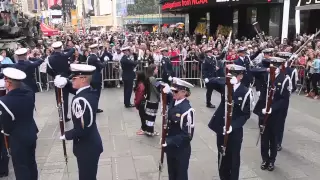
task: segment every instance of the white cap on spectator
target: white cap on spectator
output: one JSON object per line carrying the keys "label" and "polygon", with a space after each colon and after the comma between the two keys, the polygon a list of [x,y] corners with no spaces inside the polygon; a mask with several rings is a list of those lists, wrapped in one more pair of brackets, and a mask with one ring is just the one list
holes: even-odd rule
{"label": "white cap on spectator", "polygon": [[88,47],[91,49],[99,47],[98,46],[98,44],[93,44]]}
{"label": "white cap on spectator", "polygon": [[26,74],[22,71],[15,68],[8,67],[7,69],[6,67],[3,71],[4,76],[10,79],[17,80],[22,80],[26,78]]}
{"label": "white cap on spectator", "polygon": [[56,49],[61,48],[63,44],[61,41],[56,41],[58,42],[54,42],[52,45],[53,48]]}
{"label": "white cap on spectator", "polygon": [[15,54],[19,56],[27,54],[28,50],[29,49],[23,48],[19,48],[19,49],[15,51]]}

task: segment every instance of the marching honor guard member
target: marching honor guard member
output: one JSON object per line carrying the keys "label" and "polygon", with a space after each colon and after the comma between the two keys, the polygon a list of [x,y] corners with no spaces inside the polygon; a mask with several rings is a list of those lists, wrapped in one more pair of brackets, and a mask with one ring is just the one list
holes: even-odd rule
{"label": "marching honor guard member", "polygon": [[[6,142],[5,138],[8,139],[4,134],[0,134],[0,178],[5,177],[7,177],[9,172],[9,167],[8,169],[9,161],[9,156],[11,156],[7,153],[9,153],[6,148]],[[4,96],[6,93],[5,82],[3,76],[1,80],[0,78],[0,97]],[[2,123],[0,118],[1,129],[3,132],[3,128]]]}
{"label": "marching honor guard member", "polygon": [[[225,78],[216,78],[212,83],[217,91],[221,94],[221,102],[217,110],[214,114],[208,125],[210,129],[216,132],[217,138],[217,147],[219,152],[218,161],[219,169],[219,173],[220,179],[227,180],[239,180],[240,158],[240,154],[243,138],[243,127],[251,115],[251,111],[253,103],[253,97],[252,90],[244,86],[241,82],[243,75],[246,70],[244,67],[237,65],[231,64],[227,66],[229,72],[226,76],[230,78],[230,82],[226,82]],[[225,108],[225,96],[232,96],[232,104],[227,104],[232,106],[232,112],[228,112],[228,109]],[[232,90],[232,95],[225,94],[225,84],[227,84],[230,83]],[[231,114],[231,122],[228,122],[228,118]],[[226,134],[228,136],[226,144],[225,142]],[[230,127],[226,127],[228,123],[230,123]]]}
{"label": "marching honor guard member", "polygon": [[[270,72],[268,78],[269,79],[267,87],[269,87],[267,90],[268,94],[266,102],[266,107],[262,109],[262,117],[259,117],[259,124],[261,135],[261,152],[262,160],[261,169],[264,170],[268,169],[270,171],[274,171],[274,164],[276,160],[277,152],[277,137],[279,133],[279,127],[282,123],[284,115],[287,111],[291,89],[291,81],[289,77],[283,72],[281,72],[285,62],[285,59],[280,58],[276,57],[272,57],[271,60]],[[275,68],[275,77],[272,77],[271,68]],[[269,109],[269,111],[266,110]]]}
{"label": "marching honor guard member", "polygon": [[5,136],[8,140],[9,138],[12,161],[15,173],[16,180],[38,180],[38,173],[35,155],[37,137],[38,129],[33,116],[34,111],[35,107],[34,94],[32,91],[21,87],[22,85],[22,81],[26,78],[26,74],[22,71],[14,68],[4,68],[3,72],[5,81],[5,86],[8,92],[5,96],[0,97],[0,106],[1,118],[0,116],[3,131],[2,131]]}
{"label": "marching honor guard member", "polygon": [[160,51],[162,55],[163,56],[161,60],[162,70],[162,81],[168,84],[171,84],[172,78],[174,74],[173,69],[172,62],[171,64],[171,59],[168,55],[168,50],[167,48],[163,48],[161,49],[160,50]]}
{"label": "marching honor guard member", "polygon": [[16,54],[18,59],[17,63],[13,64],[3,64],[2,67],[12,67],[20,70],[26,73],[26,77],[23,81],[24,84],[31,90],[35,93],[39,92],[34,73],[35,73],[37,67],[39,67],[44,61],[45,60],[34,58],[29,58],[29,61],[27,58],[27,51],[29,51],[25,48],[20,48],[15,51],[15,56]]}
{"label": "marching honor guard member", "polygon": [[[62,52],[62,47],[63,43],[61,41],[57,41],[52,44],[52,46],[54,50],[48,59],[47,68],[47,73],[54,78],[58,75],[62,77],[68,78],[69,77],[71,73],[70,68],[70,64],[69,59],[73,54],[76,50],[74,48],[70,48],[70,50],[66,53]],[[71,119],[67,118],[68,112],[69,93],[68,88],[64,88],[62,89],[63,95],[64,117],[65,122],[71,121],[69,120]],[[56,101],[57,99],[57,93],[58,89],[56,88],[55,87]]]}
{"label": "marching honor guard member", "polygon": [[[98,50],[98,44],[94,44],[88,47],[91,49],[91,53],[88,58],[87,63],[89,65],[95,66],[96,68],[95,72],[93,74],[91,84],[92,88],[96,91],[98,99],[98,104],[99,102],[102,86],[102,73],[101,71],[106,67],[106,63],[102,63],[100,60],[98,54],[97,56]],[[104,111],[98,108],[96,113],[100,113]]]}
{"label": "marching honor guard member", "polygon": [[[169,106],[168,109],[167,135],[165,140],[165,144],[161,144],[165,149],[167,161],[169,180],[188,180],[188,173],[189,161],[191,153],[191,141],[193,137],[194,131],[194,122],[195,110],[191,106],[189,100],[187,99],[191,94],[190,88],[194,87],[190,83],[174,77],[173,80],[173,84],[171,88],[173,95],[173,100]],[[163,91],[167,94],[170,90],[167,84]]]}
{"label": "marching honor guard member", "polygon": [[[79,174],[79,180],[96,180],[99,159],[100,155],[103,151],[102,141],[97,127],[96,120],[96,114],[98,106],[98,100],[95,92],[91,90],[90,85],[93,74],[95,70],[94,66],[82,64],[70,64],[72,73],[71,77],[72,79],[72,85],[73,89],[77,89],[76,95],[74,97],[71,104],[71,109],[72,119],[74,127],[71,131],[66,131],[64,135],[59,138],[62,140],[73,140],[73,152],[77,159]],[[56,87],[61,88],[65,87],[69,81],[67,79],[61,76],[57,76],[54,81]]]}
{"label": "marching honor guard member", "polygon": [[260,53],[261,51],[260,49],[254,54],[250,56],[247,55],[247,49],[243,47],[240,47],[238,50],[238,52],[239,58],[234,61],[234,64],[242,66],[246,68],[246,70],[243,75],[242,84],[247,87],[250,87],[250,83],[251,84],[253,79],[250,70],[253,65],[252,61],[251,60],[256,58]]}
{"label": "marching honor guard member", "polygon": [[130,55],[130,47],[125,47],[120,50],[124,53],[120,61],[122,70],[122,78],[124,86],[124,104],[126,108],[131,108],[135,106],[130,102],[133,89],[133,83],[136,76],[135,73],[135,67],[137,66],[138,62],[139,61],[134,61]]}
{"label": "marching honor guard member", "polygon": [[209,48],[204,52],[208,55],[205,57],[205,61],[204,59],[202,69],[203,74],[203,78],[206,84],[206,90],[207,88],[206,95],[206,107],[211,108],[215,108],[215,105],[212,105],[211,102],[211,98],[213,90],[213,88],[209,82],[209,79],[217,76],[217,69],[218,71],[217,61],[215,57],[213,55],[212,48]]}
{"label": "marching honor guard member", "polygon": [[[292,62],[289,60],[292,55],[293,57],[292,53],[286,52],[279,52],[278,51],[277,56],[287,60],[285,63],[285,70],[284,70],[287,77],[289,77],[291,81],[291,93],[296,91],[296,87],[298,79],[298,73],[296,68],[292,68],[291,65]],[[281,120],[279,124],[279,134],[277,137],[277,150],[280,151],[282,150],[282,143],[284,132],[284,128],[287,115],[290,103],[288,102],[286,105],[286,107],[283,107],[284,110],[282,119]]]}

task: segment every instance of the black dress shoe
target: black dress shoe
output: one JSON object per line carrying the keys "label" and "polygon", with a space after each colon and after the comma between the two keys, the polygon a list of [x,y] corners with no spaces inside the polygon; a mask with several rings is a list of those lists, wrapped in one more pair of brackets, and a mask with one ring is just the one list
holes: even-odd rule
{"label": "black dress shoe", "polygon": [[261,168],[262,170],[266,170],[268,165],[269,164],[265,161],[264,160],[261,164]]}
{"label": "black dress shoe", "polygon": [[97,108],[97,113],[102,113],[103,111],[104,110],[98,109]]}
{"label": "black dress shoe", "polygon": [[270,162],[272,163],[269,163],[268,167],[268,171],[273,171],[275,167],[274,168],[274,163]]}
{"label": "black dress shoe", "polygon": [[278,144],[277,147],[277,151],[281,151],[282,150],[282,146]]}
{"label": "black dress shoe", "polygon": [[136,107],[132,104],[128,105],[125,105],[126,108],[131,108]]}
{"label": "black dress shoe", "polygon": [[216,108],[215,105],[209,104],[207,104],[206,107],[211,108]]}

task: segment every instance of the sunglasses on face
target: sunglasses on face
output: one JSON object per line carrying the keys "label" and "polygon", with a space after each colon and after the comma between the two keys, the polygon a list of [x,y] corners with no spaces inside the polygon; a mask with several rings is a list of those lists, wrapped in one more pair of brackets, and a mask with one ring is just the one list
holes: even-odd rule
{"label": "sunglasses on face", "polygon": [[172,90],[173,94],[174,92],[175,94],[179,92],[179,90]]}

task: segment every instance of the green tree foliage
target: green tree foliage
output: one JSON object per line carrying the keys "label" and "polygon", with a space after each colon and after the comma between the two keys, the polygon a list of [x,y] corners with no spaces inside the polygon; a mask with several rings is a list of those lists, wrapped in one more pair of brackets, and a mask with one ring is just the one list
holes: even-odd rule
{"label": "green tree foliage", "polygon": [[157,14],[158,12],[158,2],[157,4],[155,0],[135,0],[135,3],[133,4],[129,4],[127,7],[128,16],[129,15],[135,15],[152,14]]}

